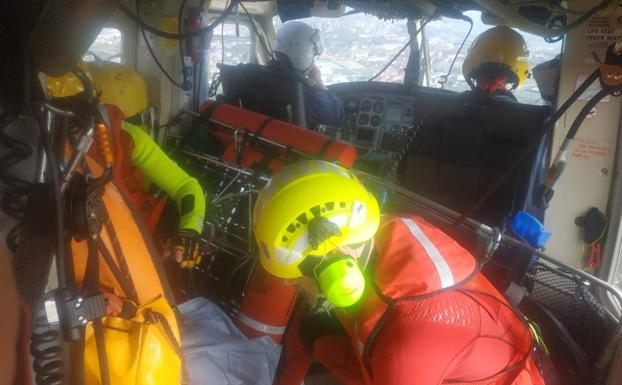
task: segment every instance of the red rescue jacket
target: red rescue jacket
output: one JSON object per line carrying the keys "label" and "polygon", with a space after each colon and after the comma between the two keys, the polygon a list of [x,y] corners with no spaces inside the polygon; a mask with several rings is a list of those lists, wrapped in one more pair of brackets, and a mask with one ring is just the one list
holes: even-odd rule
{"label": "red rescue jacket", "polygon": [[503,297],[479,272],[474,257],[446,234],[420,217],[410,216],[402,218],[394,217],[383,222],[375,238],[377,251],[366,265],[370,287],[362,305],[353,312],[340,314],[340,320],[350,335],[368,384],[430,385],[435,384],[472,384],[527,385],[544,383],[532,358],[532,337],[529,330]]}

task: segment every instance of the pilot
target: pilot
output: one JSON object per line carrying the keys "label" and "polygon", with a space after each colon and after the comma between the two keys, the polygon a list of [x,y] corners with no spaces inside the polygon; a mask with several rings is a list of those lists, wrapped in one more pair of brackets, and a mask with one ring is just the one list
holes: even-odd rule
{"label": "pilot", "polygon": [[317,160],[294,163],[278,172],[259,195],[254,212],[254,232],[260,251],[260,261],[265,269],[276,276],[296,282],[316,306],[315,320],[290,323],[286,337],[284,363],[279,385],[300,384],[314,358],[324,365],[345,385],[379,384],[428,385],[446,383],[511,384],[516,385],[544,384],[531,353],[534,347],[530,329],[503,297],[479,271],[475,258],[455,241],[423,218],[413,215],[380,217],[378,203],[350,171],[335,164]]}
{"label": "pilot", "polygon": [[300,77],[304,86],[304,93],[306,117],[309,122],[317,124],[324,124],[332,126],[340,126],[343,116],[343,107],[341,101],[327,89],[323,82],[320,71],[315,64],[315,58],[323,53],[323,45],[319,30],[313,28],[307,24],[299,21],[291,21],[284,24],[276,34],[275,47],[276,60],[271,63],[272,66],[291,72]]}
{"label": "pilot", "polygon": [[463,76],[472,90],[482,92],[516,101],[512,91],[518,87],[529,75],[528,52],[525,40],[519,33],[506,26],[496,26],[485,31],[477,37],[468,52],[462,67]]}
{"label": "pilot", "polygon": [[[139,74],[127,67],[115,63],[107,62],[80,65],[93,80],[94,87],[102,103],[115,106],[122,112],[124,118],[118,130],[111,124],[112,137],[115,150],[119,150],[113,177],[117,184],[141,215],[152,231],[159,217],[159,212],[150,203],[150,195],[147,187],[152,183],[168,194],[176,203],[180,217],[180,221],[177,234],[163,254],[173,257],[182,268],[191,268],[200,262],[199,237],[202,231],[206,204],[203,191],[197,180],[191,177],[166,155],[144,130],[141,115],[148,108],[146,82]],[[48,88],[52,95],[57,97],[70,96],[82,91],[82,83],[71,73],[58,78],[48,77]]]}

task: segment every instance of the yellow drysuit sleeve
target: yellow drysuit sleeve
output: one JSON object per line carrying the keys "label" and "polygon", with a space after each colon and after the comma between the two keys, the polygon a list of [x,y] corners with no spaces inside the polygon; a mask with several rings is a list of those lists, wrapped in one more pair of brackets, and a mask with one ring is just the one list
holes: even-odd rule
{"label": "yellow drysuit sleeve", "polygon": [[204,193],[197,180],[191,177],[166,155],[150,136],[138,127],[124,121],[121,128],[133,138],[134,146],[131,156],[131,162],[132,166],[139,168],[149,180],[163,190],[176,202],[180,216],[180,230],[193,230],[201,234],[203,226],[206,205]]}

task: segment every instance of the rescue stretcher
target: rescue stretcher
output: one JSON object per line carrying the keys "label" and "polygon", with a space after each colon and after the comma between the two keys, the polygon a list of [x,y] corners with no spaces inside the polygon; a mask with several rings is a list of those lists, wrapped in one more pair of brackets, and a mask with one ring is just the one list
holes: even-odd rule
{"label": "rescue stretcher", "polygon": [[[483,267],[498,248],[520,249],[533,257],[527,273],[521,281],[513,283],[519,294],[514,301],[527,317],[539,324],[545,343],[549,342],[553,358],[562,360],[575,377],[599,383],[604,382],[607,371],[611,366],[622,335],[622,294],[613,286],[580,270],[564,264],[501,230],[473,220],[386,180],[359,170],[353,170],[372,191],[382,191],[387,197],[392,211],[413,212],[436,224],[457,239],[464,241],[464,246],[471,250]],[[297,159],[326,158],[321,154],[305,151],[294,145],[263,136],[261,130],[249,129],[249,123],[229,122],[230,113],[209,117],[201,122],[205,131],[223,140],[225,151],[219,156],[178,148],[176,158],[204,184],[210,203],[202,241],[206,247],[206,260],[197,270],[202,277],[200,295],[205,295],[214,300],[233,317],[238,317],[256,264],[254,244],[252,237],[252,207],[256,193],[270,178],[271,173],[287,163]],[[279,129],[295,130],[300,128],[280,122],[271,134],[279,136]],[[169,134],[167,140],[170,148],[181,144],[181,137]],[[267,121],[263,116],[239,109],[256,122]],[[263,151],[269,152],[271,159],[270,168],[262,159]],[[233,260],[228,269],[223,267],[223,260]],[[348,153],[347,143],[338,143]],[[288,137],[296,137],[297,132],[289,132]]]}

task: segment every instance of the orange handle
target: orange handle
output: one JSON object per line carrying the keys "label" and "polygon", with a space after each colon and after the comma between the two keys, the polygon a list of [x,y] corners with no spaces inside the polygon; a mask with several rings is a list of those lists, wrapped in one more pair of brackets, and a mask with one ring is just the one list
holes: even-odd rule
{"label": "orange handle", "polygon": [[108,130],[105,124],[99,123],[97,126],[96,134],[96,138],[99,151],[106,165],[113,165],[114,162],[112,145],[109,134]]}

